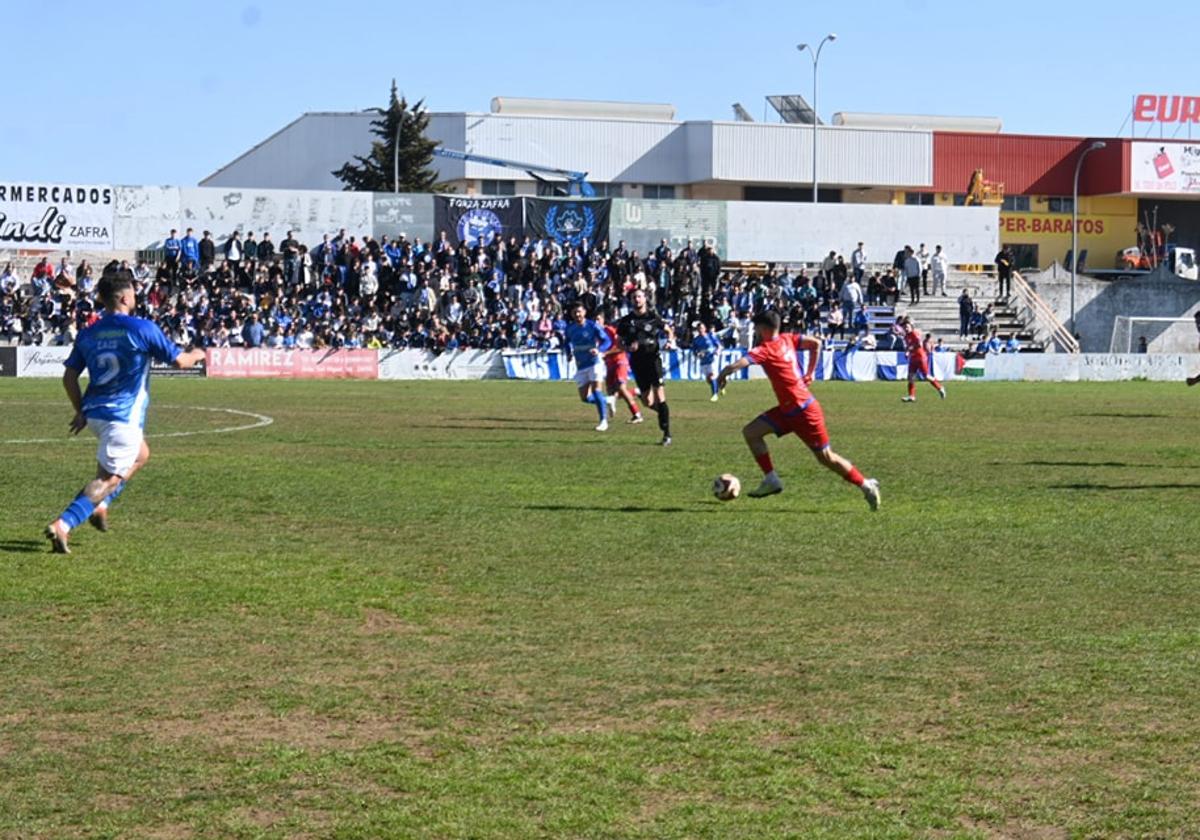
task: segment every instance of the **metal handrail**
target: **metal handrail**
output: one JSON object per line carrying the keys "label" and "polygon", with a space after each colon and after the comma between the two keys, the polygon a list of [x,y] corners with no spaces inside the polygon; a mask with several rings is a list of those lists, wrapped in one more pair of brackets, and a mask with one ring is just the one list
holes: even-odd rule
{"label": "metal handrail", "polygon": [[1019,272],[1013,271],[1013,287],[1021,301],[1032,313],[1035,321],[1050,333],[1051,337],[1067,352],[1077,354],[1081,351],[1080,344],[1056,315],[1053,310],[1023,277]]}

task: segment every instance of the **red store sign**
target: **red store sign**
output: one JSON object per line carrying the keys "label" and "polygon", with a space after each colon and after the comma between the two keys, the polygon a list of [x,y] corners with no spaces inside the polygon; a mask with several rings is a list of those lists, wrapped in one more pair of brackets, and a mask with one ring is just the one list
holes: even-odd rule
{"label": "red store sign", "polygon": [[1135,98],[1133,115],[1136,122],[1182,123],[1200,123],[1200,96],[1141,94]]}

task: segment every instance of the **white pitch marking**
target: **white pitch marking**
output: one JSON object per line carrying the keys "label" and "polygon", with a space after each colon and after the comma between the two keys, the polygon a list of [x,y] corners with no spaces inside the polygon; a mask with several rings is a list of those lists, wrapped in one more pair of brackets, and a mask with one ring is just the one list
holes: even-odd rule
{"label": "white pitch marking", "polygon": [[[153,434],[146,434],[145,438],[175,438],[202,435],[231,433],[270,426],[275,421],[272,417],[247,411],[223,408],[192,406],[162,405],[161,408],[182,409],[222,413],[255,419],[253,423],[215,429]],[[72,435],[57,438],[0,440],[0,445],[10,445],[60,443],[66,440],[72,440]],[[0,406],[7,404],[41,405],[60,405],[44,401],[0,401]]]}

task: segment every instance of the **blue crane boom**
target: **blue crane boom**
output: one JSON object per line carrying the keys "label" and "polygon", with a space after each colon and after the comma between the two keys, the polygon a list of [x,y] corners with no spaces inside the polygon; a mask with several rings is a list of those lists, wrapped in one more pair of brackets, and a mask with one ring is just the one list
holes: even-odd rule
{"label": "blue crane boom", "polygon": [[433,154],[441,157],[513,169],[523,170],[539,181],[546,181],[535,173],[556,175],[565,178],[568,182],[568,193],[574,196],[593,197],[597,194],[586,178],[587,173],[519,162],[439,147],[433,150]]}

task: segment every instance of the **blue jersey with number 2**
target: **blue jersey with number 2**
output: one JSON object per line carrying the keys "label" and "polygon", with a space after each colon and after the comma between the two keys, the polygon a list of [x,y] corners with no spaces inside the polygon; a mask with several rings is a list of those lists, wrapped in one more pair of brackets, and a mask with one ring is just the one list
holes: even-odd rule
{"label": "blue jersey with number 2", "polygon": [[118,313],[110,313],[79,333],[72,351],[64,365],[82,373],[86,369],[90,380],[83,398],[83,414],[89,419],[131,423],[143,426],[149,402],[149,376],[151,359],[168,364],[174,361],[181,351],[154,322]]}

